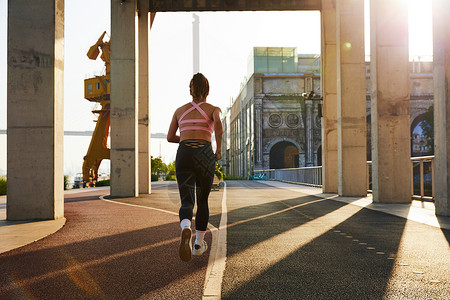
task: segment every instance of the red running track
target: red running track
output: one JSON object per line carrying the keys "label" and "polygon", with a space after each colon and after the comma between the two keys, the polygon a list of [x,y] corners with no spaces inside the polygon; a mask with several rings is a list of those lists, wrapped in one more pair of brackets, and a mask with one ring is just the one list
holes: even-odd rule
{"label": "red running track", "polygon": [[[55,233],[41,240],[14,250],[0,254],[0,299],[184,299],[201,299],[209,252],[200,257],[195,257],[189,262],[182,262],[178,256],[178,247],[180,230],[178,216],[150,209],[108,202],[98,198],[108,190],[97,190],[78,194],[66,194],[65,199],[65,216],[67,221],[64,227]],[[208,232],[206,239],[210,246],[212,237]]]}

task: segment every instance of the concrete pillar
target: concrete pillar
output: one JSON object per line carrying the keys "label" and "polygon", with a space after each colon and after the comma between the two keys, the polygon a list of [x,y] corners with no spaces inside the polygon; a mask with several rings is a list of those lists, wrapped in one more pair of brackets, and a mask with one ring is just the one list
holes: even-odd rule
{"label": "concrete pillar", "polygon": [[366,150],[367,146],[366,123],[366,89],[365,66],[364,35],[364,0],[337,0],[336,22],[337,68],[337,107],[338,129],[338,194],[345,196],[367,196]]}
{"label": "concrete pillar", "polygon": [[372,165],[373,202],[394,203],[411,203],[411,185],[410,108],[409,59],[408,38],[408,7],[405,1],[399,0],[380,0],[371,2],[370,16],[371,26],[371,97]]}
{"label": "concrete pillar", "polygon": [[115,197],[133,197],[138,196],[138,109],[138,66],[137,23],[137,0],[130,0],[123,2],[119,0],[111,0],[111,7],[111,195]]}
{"label": "concrete pillar", "polygon": [[322,121],[322,171],[323,193],[338,193],[338,171],[337,148],[337,73],[336,50],[336,0],[322,0],[321,16],[322,38],[322,53],[321,57],[322,91],[323,101],[322,112],[323,116]]}
{"label": "concrete pillar", "polygon": [[314,159],[313,154],[314,156],[313,145],[313,124],[312,122],[313,118],[312,113],[313,115],[313,101],[311,100],[305,100],[306,112],[306,163],[306,167],[310,167],[313,166]]}
{"label": "concrete pillar", "polygon": [[47,0],[37,1],[16,0],[8,2],[8,16],[7,119],[7,220],[56,219],[64,217],[63,172],[63,114],[64,92],[63,88],[64,66],[64,0]]}
{"label": "concrete pillar", "polygon": [[450,57],[450,2],[446,0],[434,0],[433,5],[433,33],[434,43],[433,47],[434,51],[434,133],[434,140],[435,156],[434,167],[435,209],[437,215],[450,216],[450,161],[449,157],[450,151]]}
{"label": "concrete pillar", "polygon": [[259,170],[263,169],[263,162],[262,157],[263,153],[262,146],[262,132],[263,128],[262,111],[262,107],[263,95],[255,95],[254,99],[255,115],[255,128],[256,146],[255,144],[256,150],[256,155],[255,170]]}
{"label": "concrete pillar", "polygon": [[150,116],[149,93],[149,51],[148,43],[149,29],[149,14],[148,12],[149,0],[139,0],[138,30],[139,46],[139,62],[138,66],[139,70],[139,94],[138,113],[139,123],[138,127],[139,143],[139,194],[151,194],[151,166],[150,143]]}

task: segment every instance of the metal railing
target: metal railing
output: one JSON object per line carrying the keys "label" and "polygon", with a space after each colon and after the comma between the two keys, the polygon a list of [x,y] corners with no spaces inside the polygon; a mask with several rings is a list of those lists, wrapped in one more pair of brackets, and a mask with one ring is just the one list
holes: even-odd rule
{"label": "metal railing", "polygon": [[[415,199],[434,201],[434,156],[425,156],[421,157],[411,157],[411,180],[412,198]],[[368,192],[372,192],[372,161],[367,161],[367,186]]]}
{"label": "metal railing", "polygon": [[[413,199],[418,199],[423,200],[434,201],[434,156],[425,156],[421,157],[411,157],[411,168],[412,172],[411,181]],[[277,180],[282,181],[304,184],[318,187],[322,187],[322,166],[317,166],[313,167],[291,168],[279,169],[257,170],[254,171],[253,179]],[[367,189],[370,194],[372,191],[372,161],[367,161]]]}
{"label": "metal railing", "polygon": [[[412,177],[411,181],[413,198],[418,198],[422,200],[434,200],[435,193],[434,190],[434,156],[425,156],[423,157],[415,157],[411,158],[412,164]],[[417,189],[417,185],[420,194],[416,193]],[[416,179],[418,177],[418,184]],[[415,176],[418,172],[418,176]]]}
{"label": "metal railing", "polygon": [[256,179],[276,180],[290,182],[299,183],[318,187],[322,186],[322,166],[316,166],[312,167],[292,168],[277,169],[259,170],[255,170],[254,173],[253,178]]}

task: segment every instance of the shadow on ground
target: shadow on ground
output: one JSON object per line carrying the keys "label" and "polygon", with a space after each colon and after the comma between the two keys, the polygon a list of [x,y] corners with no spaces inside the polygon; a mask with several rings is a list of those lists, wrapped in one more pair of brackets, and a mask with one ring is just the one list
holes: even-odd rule
{"label": "shadow on ground", "polygon": [[[311,235],[311,225],[317,232],[317,220],[344,207],[348,204],[331,200],[320,201],[314,196],[300,197],[239,208],[228,212],[228,258],[222,292],[222,299],[383,299],[395,261],[387,258],[397,253],[405,225],[405,219],[366,209],[360,210],[342,222],[322,225],[331,227],[318,236]],[[274,263],[260,263],[264,256],[276,256],[278,252],[290,247],[296,249]],[[283,240],[281,236],[300,227],[297,247],[295,238]],[[230,186],[228,195],[232,194],[233,187],[238,192],[239,186]],[[303,245],[300,240],[307,238],[308,234],[311,241]],[[271,244],[270,240],[283,241],[283,244]],[[283,210],[283,213],[269,214]],[[376,248],[368,251],[367,247]],[[377,255],[376,251],[385,253]],[[294,209],[284,210],[295,206]]]}
{"label": "shadow on ground", "polygon": [[[140,297],[153,298],[161,296],[172,296],[179,299],[192,297],[200,299],[202,292],[208,257],[207,255],[194,259],[187,263],[180,261],[178,257],[179,226],[177,217],[161,212],[156,212],[139,208],[106,202],[94,198],[79,197],[66,202],[66,213],[67,223],[61,230],[44,239],[23,247],[0,255],[0,299],[135,299]],[[210,244],[210,234],[207,238]]]}

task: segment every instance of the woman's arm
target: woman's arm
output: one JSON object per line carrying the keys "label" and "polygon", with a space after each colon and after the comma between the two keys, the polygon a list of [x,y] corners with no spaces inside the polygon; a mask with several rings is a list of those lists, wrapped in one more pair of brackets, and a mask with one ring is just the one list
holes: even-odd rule
{"label": "woman's arm", "polygon": [[175,143],[179,143],[180,141],[180,136],[177,136],[176,133],[178,129],[178,122],[175,113],[174,113],[167,135],[167,141],[170,142]]}
{"label": "woman's arm", "polygon": [[221,146],[222,148],[222,139],[223,129],[221,121],[221,109],[217,107],[216,108],[213,113],[214,128],[215,134],[216,146],[216,150],[215,157],[216,155],[216,160],[220,160],[222,157]]}

